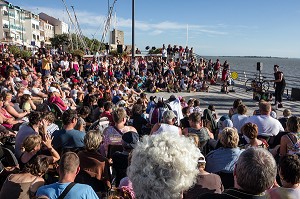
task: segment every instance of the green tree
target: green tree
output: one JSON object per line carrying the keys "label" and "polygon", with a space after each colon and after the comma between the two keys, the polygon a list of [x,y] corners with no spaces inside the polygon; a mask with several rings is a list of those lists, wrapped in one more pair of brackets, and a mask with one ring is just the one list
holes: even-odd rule
{"label": "green tree", "polygon": [[70,43],[68,34],[57,34],[52,38],[50,38],[51,44],[53,47],[58,48],[60,44],[61,45],[67,45],[68,47],[69,43]]}

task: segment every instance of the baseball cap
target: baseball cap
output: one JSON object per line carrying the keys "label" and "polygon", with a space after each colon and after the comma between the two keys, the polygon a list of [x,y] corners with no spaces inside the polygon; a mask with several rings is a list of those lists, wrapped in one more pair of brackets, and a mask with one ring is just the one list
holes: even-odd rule
{"label": "baseball cap", "polygon": [[59,90],[58,89],[54,87],[50,87],[48,91],[51,93],[55,92],[59,92]]}
{"label": "baseball cap", "polygon": [[206,161],[204,156],[201,152],[200,155],[200,156],[198,160],[198,163],[206,163]]}
{"label": "baseball cap", "polygon": [[169,120],[168,121],[173,119],[177,117],[176,116],[175,113],[171,110],[167,110],[163,113],[163,117],[165,120]]}
{"label": "baseball cap", "polygon": [[23,94],[26,94],[31,95],[32,93],[28,90],[27,89],[23,91]]}
{"label": "baseball cap", "polygon": [[131,131],[124,133],[122,137],[122,146],[127,149],[134,149],[136,146],[139,140],[139,136],[138,133]]}

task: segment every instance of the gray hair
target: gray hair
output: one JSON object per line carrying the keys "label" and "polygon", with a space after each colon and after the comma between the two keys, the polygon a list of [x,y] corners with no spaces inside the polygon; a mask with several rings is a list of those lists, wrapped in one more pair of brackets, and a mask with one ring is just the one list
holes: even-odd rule
{"label": "gray hair", "polygon": [[196,177],[199,172],[197,168],[198,160],[200,156],[200,150],[195,145],[192,140],[183,136],[174,136],[174,134],[170,132],[164,132],[154,136],[144,136],[143,141],[138,143],[137,147],[133,151],[131,164],[128,168],[127,173],[129,178],[133,184],[133,188],[137,198],[150,199],[169,199],[180,198],[181,191],[186,190],[194,184]]}
{"label": "gray hair", "polygon": [[260,194],[271,187],[275,181],[276,173],[277,169],[275,160],[271,154],[266,150],[262,148],[251,147],[243,152],[240,156],[236,164],[235,172],[236,178],[236,182],[241,188],[247,192],[255,195]]}

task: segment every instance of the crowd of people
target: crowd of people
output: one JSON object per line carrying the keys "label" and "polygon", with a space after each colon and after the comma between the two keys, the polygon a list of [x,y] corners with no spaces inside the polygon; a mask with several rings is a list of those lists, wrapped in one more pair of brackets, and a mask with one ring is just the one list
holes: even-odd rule
{"label": "crowd of people", "polygon": [[[163,44],[161,56],[138,57],[132,66],[128,57],[95,57],[91,60],[79,58],[62,50],[50,51],[43,46],[30,58],[17,57],[7,49],[3,50],[0,65],[1,84],[0,109],[0,173],[0,198],[111,198],[137,199],[212,198],[300,198],[300,147],[300,118],[292,115],[290,109],[285,109],[283,113],[284,117],[277,119],[276,112],[268,101],[260,101],[258,109],[251,113],[247,113],[247,107],[241,99],[236,99],[227,114],[219,117],[213,104],[206,107],[200,104],[200,99],[186,99],[174,93],[185,91],[189,92],[208,91],[208,82],[215,84],[222,69],[221,79],[225,93],[227,91],[229,63],[195,58],[192,49],[168,45],[167,49]],[[155,92],[172,92],[171,96],[167,99],[155,96]]]}

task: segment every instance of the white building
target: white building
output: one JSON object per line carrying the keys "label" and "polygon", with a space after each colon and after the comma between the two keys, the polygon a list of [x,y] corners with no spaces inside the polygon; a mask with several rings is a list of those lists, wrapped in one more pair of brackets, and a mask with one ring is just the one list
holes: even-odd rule
{"label": "white building", "polygon": [[41,19],[48,22],[50,24],[54,26],[54,34],[69,34],[69,29],[68,24],[55,18],[44,13],[40,13],[39,15],[40,19]]}
{"label": "white building", "polygon": [[25,11],[25,26],[26,32],[25,36],[26,42],[33,46],[38,46],[39,48],[41,40],[40,35],[39,16],[29,11]]}
{"label": "white building", "polygon": [[0,40],[2,43],[6,43],[18,45],[27,45],[26,41],[25,40],[26,31],[25,22],[25,11],[19,7],[11,5],[9,2],[0,0]]}
{"label": "white building", "polygon": [[47,44],[51,44],[50,39],[54,37],[54,26],[46,21],[45,21],[41,19],[40,20],[40,37],[41,41],[44,41],[46,45]]}

